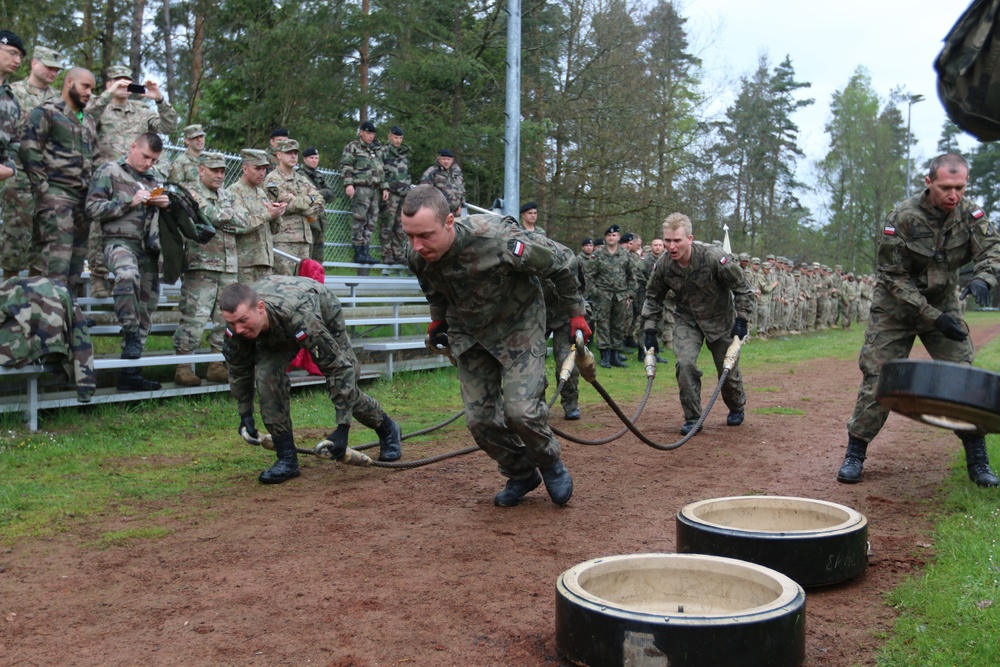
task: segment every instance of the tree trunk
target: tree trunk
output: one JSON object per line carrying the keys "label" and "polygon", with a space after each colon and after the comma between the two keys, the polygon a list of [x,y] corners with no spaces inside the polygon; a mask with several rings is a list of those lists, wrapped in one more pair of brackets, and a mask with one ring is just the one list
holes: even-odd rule
{"label": "tree trunk", "polygon": [[189,108],[187,121],[189,125],[196,115],[201,93],[200,86],[203,75],[204,37],[204,19],[203,8],[199,8],[198,12],[195,17],[195,27],[192,45],[192,77]]}
{"label": "tree trunk", "polygon": [[133,0],[133,12],[131,28],[130,51],[130,67],[134,81],[138,82],[142,81],[142,65],[141,61],[142,53],[142,32],[144,16],[145,0]]}
{"label": "tree trunk", "polygon": [[167,94],[172,103],[175,99],[174,80],[175,76],[173,56],[172,39],[172,24],[170,12],[170,0],[163,0],[164,41],[165,55],[166,78]]}
{"label": "tree trunk", "polygon": [[107,69],[113,65],[117,54],[115,52],[114,28],[117,18],[117,8],[115,0],[107,0],[104,29],[101,40],[101,65],[105,74],[104,78],[105,82],[107,81],[106,74]]}
{"label": "tree trunk", "polygon": [[84,3],[83,12],[83,19],[81,23],[81,29],[83,40],[81,45],[82,51],[81,66],[92,71],[94,67],[94,55],[93,42],[91,38],[94,31],[93,22],[94,4],[92,0],[89,0]]}
{"label": "tree trunk", "polygon": [[[454,92],[452,98],[452,113],[451,126],[453,130],[457,130],[460,126],[463,103],[462,92],[462,78],[460,74],[454,86]],[[459,58],[463,58],[462,49],[462,7],[456,3],[454,18],[454,33],[455,37],[454,48],[455,55]]]}
{"label": "tree trunk", "polygon": [[[369,110],[368,103],[369,73],[369,61],[370,39],[367,29],[362,36],[361,43],[359,50],[360,58],[360,87],[361,101],[359,111],[360,122],[364,122],[368,120],[368,114]],[[370,12],[370,4],[369,0],[362,0],[362,13],[366,18],[366,22]]]}

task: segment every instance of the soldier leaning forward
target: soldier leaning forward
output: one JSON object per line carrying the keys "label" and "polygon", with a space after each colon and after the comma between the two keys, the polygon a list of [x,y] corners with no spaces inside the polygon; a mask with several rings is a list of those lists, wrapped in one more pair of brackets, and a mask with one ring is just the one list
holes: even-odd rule
{"label": "soldier leaning forward", "polygon": [[401,457],[401,432],[399,426],[385,413],[377,402],[358,388],[360,368],[347,333],[340,301],[324,285],[308,278],[279,276],[268,276],[251,286],[235,283],[223,292],[221,308],[227,324],[224,354],[229,367],[231,390],[238,403],[241,433],[249,442],[258,438],[253,419],[255,385],[260,394],[261,417],[274,442],[278,462],[258,477],[261,483],[279,483],[299,475],[289,404],[290,383],[286,369],[301,349],[307,350],[326,378],[329,395],[336,410],[337,428],[326,438],[334,445],[330,453],[338,460],[345,456],[352,416],[378,434],[380,445],[379,461],[395,461]]}

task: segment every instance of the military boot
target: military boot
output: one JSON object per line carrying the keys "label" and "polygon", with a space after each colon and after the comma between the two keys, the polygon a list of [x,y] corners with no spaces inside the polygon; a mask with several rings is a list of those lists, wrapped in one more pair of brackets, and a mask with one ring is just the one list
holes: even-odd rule
{"label": "military boot", "polygon": [[161,389],[161,383],[157,381],[144,378],[141,374],[141,368],[124,368],[119,373],[119,378],[117,388],[120,391],[151,391]]}
{"label": "military boot", "polygon": [[112,294],[107,278],[91,275],[89,291],[91,298],[109,298]]}
{"label": "military boot", "polygon": [[561,460],[551,466],[540,470],[547,492],[554,503],[558,505],[564,505],[571,499],[573,488],[573,484],[571,476]]}
{"label": "military boot", "polygon": [[997,487],[1000,481],[994,472],[990,467],[984,437],[980,435],[976,436],[970,435],[961,435],[966,456],[968,477],[980,487]]}
{"label": "military boot", "polygon": [[189,387],[195,387],[202,385],[202,380],[195,373],[192,364],[181,364],[176,367],[174,381],[178,386]]}
{"label": "military boot", "polygon": [[600,354],[601,358],[599,364],[603,368],[611,368],[611,357],[612,351],[608,349],[601,349]]}
{"label": "military boot", "polygon": [[123,331],[123,344],[121,356],[122,359],[139,359],[143,351],[143,344],[138,330],[134,331]]}
{"label": "military boot", "polygon": [[365,245],[360,246],[362,254],[361,259],[362,263],[367,264],[378,264],[379,260],[371,256],[369,250],[369,246]]}
{"label": "military boot", "polygon": [[229,383],[229,376],[227,367],[224,362],[210,362],[207,369],[206,380],[210,382],[219,383]]}
{"label": "military boot", "polygon": [[272,436],[277,459],[276,463],[270,468],[259,475],[259,482],[265,484],[278,484],[290,479],[298,477],[300,473],[293,435],[291,432]]}
{"label": "military boot", "polygon": [[624,347],[628,349],[637,349],[638,346],[632,336],[629,336],[624,339]]}
{"label": "military boot", "polygon": [[367,247],[359,245],[353,245],[354,255],[353,263],[357,264],[366,264],[368,263],[365,258],[367,255]]}
{"label": "military boot", "polygon": [[620,352],[616,350],[611,350],[610,355],[610,362],[613,367],[628,368],[624,355]]}
{"label": "military boot", "polygon": [[512,507],[518,505],[526,494],[538,487],[542,482],[542,478],[537,469],[534,469],[530,477],[526,479],[509,479],[503,489],[494,496],[494,504],[499,507]]}
{"label": "military boot", "polygon": [[866,458],[866,452],[868,444],[849,434],[848,445],[844,461],[837,475],[837,481],[844,483],[856,483],[860,481],[863,470],[863,464]]}
{"label": "military boot", "polygon": [[382,462],[392,462],[401,459],[401,430],[398,424],[391,419],[387,414],[384,414],[381,423],[375,430],[379,438],[380,446],[378,460]]}

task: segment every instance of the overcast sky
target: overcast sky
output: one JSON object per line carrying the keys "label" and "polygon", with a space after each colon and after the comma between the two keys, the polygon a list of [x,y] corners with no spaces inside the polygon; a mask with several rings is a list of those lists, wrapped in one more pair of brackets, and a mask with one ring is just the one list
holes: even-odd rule
{"label": "overcast sky", "polygon": [[[942,40],[972,0],[843,0],[822,3],[811,0],[681,0],[677,5],[682,15],[687,17],[693,51],[702,58],[708,86],[755,71],[759,54],[768,54],[772,69],[789,55],[798,81],[812,83],[811,88],[799,90],[800,98],[813,97],[816,104],[799,111],[794,119],[800,129],[799,142],[809,161],[821,159],[829,147],[824,127],[829,118],[831,94],[844,88],[859,64],[868,68],[875,92],[885,101],[897,85],[910,93],[924,95],[925,101],[912,105],[911,130],[918,142],[911,151],[914,165],[932,157],[946,117],[936,93],[936,79],[933,63],[942,46]],[[961,142],[964,150],[976,145],[968,136]],[[799,164],[800,178],[808,173],[809,165]],[[907,112],[905,104],[901,110],[905,121]],[[731,98],[721,105],[723,110],[730,104]]]}

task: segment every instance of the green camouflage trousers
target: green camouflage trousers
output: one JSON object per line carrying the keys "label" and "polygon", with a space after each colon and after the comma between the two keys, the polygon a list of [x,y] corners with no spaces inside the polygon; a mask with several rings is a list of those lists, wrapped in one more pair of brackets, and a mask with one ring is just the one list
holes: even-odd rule
{"label": "green camouflage trousers", "polygon": [[548,424],[548,409],[544,400],[544,393],[546,382],[544,341],[540,341],[533,350],[523,353],[507,370],[482,345],[476,344],[457,357],[458,373],[468,427],[477,445],[495,461],[501,474],[511,479],[525,479],[531,476],[535,468],[552,466],[560,459],[560,447]]}
{"label": "green camouflage trousers", "polygon": [[631,311],[625,300],[609,299],[605,295],[601,295],[593,299],[594,319],[596,328],[594,338],[598,349],[610,349],[624,352],[625,327],[631,319]]}
{"label": "green camouflage trousers", "polygon": [[352,229],[352,245],[369,246],[378,218],[381,194],[379,190],[365,186],[355,186],[355,190],[352,205],[353,224]]}
{"label": "green camouflage trousers", "polygon": [[[309,258],[311,251],[311,244],[303,242],[281,242],[274,245],[275,249],[294,256],[300,260]],[[288,259],[276,253],[274,255],[274,262],[273,273],[278,275],[297,276],[299,263],[298,261]]]}
{"label": "green camouflage trousers", "polygon": [[379,204],[379,211],[381,255],[384,263],[406,263],[406,249],[407,238],[401,227],[401,205],[404,195],[400,195],[390,192],[388,200]]}
{"label": "green camouflage trousers", "polygon": [[244,284],[251,285],[263,277],[273,275],[274,271],[270,266],[258,265],[247,266],[239,265],[237,273],[237,281]]}
{"label": "green camouflage trousers", "polygon": [[107,266],[114,274],[114,282],[112,292],[116,316],[124,332],[138,331],[144,345],[152,325],[151,315],[157,307],[159,298],[159,288],[158,253],[147,253],[109,239],[104,251]]}
{"label": "green camouflage trousers", "polygon": [[[553,353],[555,364],[556,383],[558,384],[560,371],[563,363],[573,352],[572,347],[574,343],[570,337],[570,327],[568,321],[565,325],[558,327],[552,332],[553,340]],[[560,393],[562,407],[567,412],[578,409],[578,398],[579,370],[574,367],[572,374],[563,387]]]}
{"label": "green camouflage trousers", "polygon": [[[702,414],[701,395],[703,373],[697,368],[697,360],[703,343],[707,346],[712,355],[719,377],[721,377],[726,353],[733,337],[727,335],[713,342],[707,342],[700,329],[678,318],[675,324],[673,348],[676,359],[676,376],[678,384],[680,401],[683,409],[685,421],[696,421]],[[746,395],[738,363],[729,374],[721,390],[721,397],[730,411],[742,411],[746,403]]]}
{"label": "green camouflage trousers", "polygon": [[313,238],[313,242],[310,251],[309,257],[314,260],[320,263],[325,261],[326,223],[326,216],[321,214],[315,222],[310,223]]}
{"label": "green camouflage trousers", "polygon": [[31,265],[32,274],[62,281],[74,294],[81,280],[86,254],[89,225],[83,211],[85,193],[71,193],[50,187],[36,204],[33,241],[34,255]]}
{"label": "green camouflage trousers", "polygon": [[206,270],[189,270],[182,275],[181,300],[179,305],[180,321],[173,338],[173,346],[177,354],[188,354],[194,352],[200,345],[205,326],[210,320],[215,324],[209,334],[208,341],[212,351],[217,352],[222,350],[225,325],[219,306],[222,290],[227,286],[237,281],[237,274]]}
{"label": "green camouflage trousers", "polygon": [[[848,423],[848,433],[865,442],[870,442],[879,432],[888,417],[889,411],[874,399],[881,369],[889,361],[908,358],[916,338],[919,337],[929,355],[935,360],[971,364],[974,357],[974,349],[970,338],[962,342],[949,340],[931,325],[923,324],[917,319],[897,319],[876,303],[871,309],[870,319],[865,332],[865,340],[859,356],[859,366],[863,375],[853,413]],[[963,330],[969,330],[957,309],[942,310],[962,323]]]}
{"label": "green camouflage trousers", "polygon": [[91,276],[91,280],[98,279],[107,279],[109,271],[104,254],[103,230],[100,221],[89,221],[90,228],[88,237],[87,252],[87,258]]}
{"label": "green camouflage trousers", "polygon": [[35,206],[33,194],[26,176],[23,171],[19,171],[12,182],[8,182],[2,194],[3,223],[0,227],[0,265],[6,277],[13,276],[30,266],[33,249],[32,237]]}

